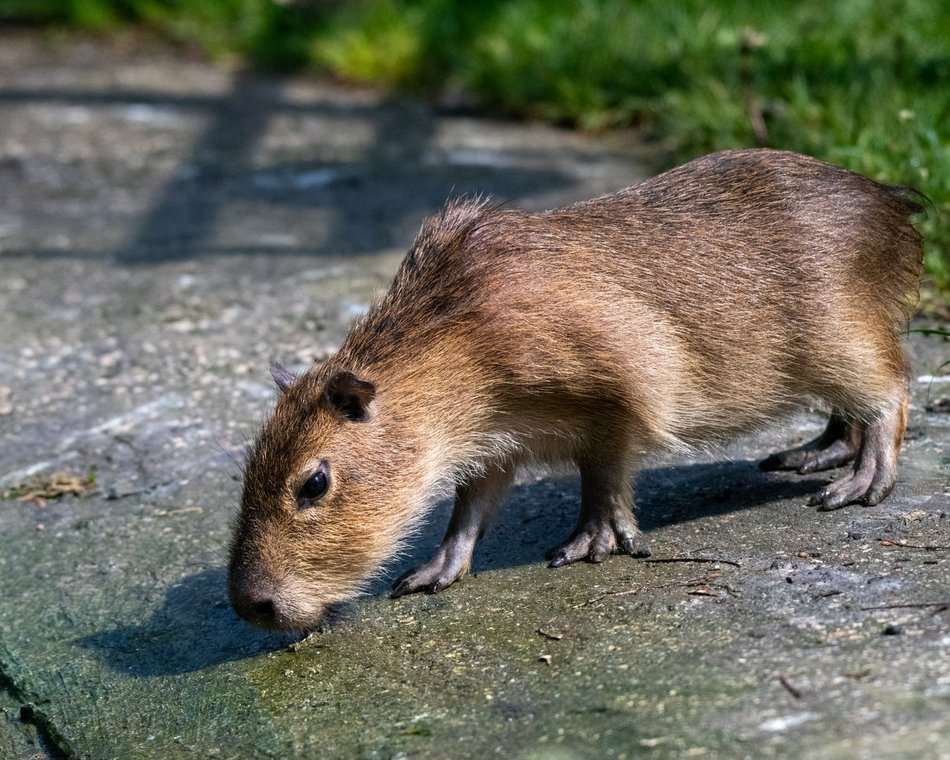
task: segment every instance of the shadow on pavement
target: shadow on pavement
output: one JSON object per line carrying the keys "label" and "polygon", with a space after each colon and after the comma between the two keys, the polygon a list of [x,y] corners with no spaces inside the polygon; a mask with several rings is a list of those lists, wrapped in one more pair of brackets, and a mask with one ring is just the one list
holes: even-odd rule
{"label": "shadow on pavement", "polygon": [[[407,244],[403,220],[414,217],[416,224],[451,197],[474,193],[493,196],[502,201],[544,188],[550,190],[575,184],[576,178],[553,167],[533,168],[505,164],[504,157],[485,163],[452,163],[432,154],[437,118],[429,108],[410,102],[394,100],[362,105],[338,103],[329,98],[322,102],[298,102],[285,96],[281,81],[245,71],[236,73],[228,92],[220,95],[170,94],[146,90],[76,91],[61,88],[0,90],[0,104],[53,104],[99,108],[133,107],[168,108],[207,116],[207,123],[161,187],[129,239],[110,255],[120,264],[141,265],[229,254],[356,255]],[[345,130],[354,117],[372,126],[373,143],[355,160],[260,161],[269,126],[278,116],[314,116],[326,121],[331,129]],[[329,212],[329,222],[320,221],[319,235],[306,245],[234,244],[215,242],[215,231],[225,207],[235,203],[277,208],[300,207]],[[102,251],[24,250],[31,257],[102,258]]]}
{"label": "shadow on pavement", "polygon": [[228,602],[226,568],[213,568],[187,577],[169,587],[163,605],[142,625],[122,627],[101,632],[77,641],[79,645],[94,651],[97,656],[114,670],[143,678],[192,672],[263,653],[287,645],[294,637],[260,631],[241,621]]}
{"label": "shadow on pavement", "polygon": [[[679,464],[642,470],[638,475],[635,488],[636,512],[640,527],[648,534],[664,527],[756,507],[787,499],[800,501],[802,509],[815,509],[806,505],[808,498],[819,489],[823,474],[806,479],[797,475],[760,472],[757,459]],[[576,525],[580,503],[579,479],[575,477],[543,478],[535,484],[517,486],[510,491],[499,517],[476,548],[472,572],[544,562],[547,551],[567,538]],[[417,540],[411,557],[405,561],[405,569],[427,558],[439,543],[450,509],[444,504],[437,528]],[[718,547],[725,552],[730,547]]]}
{"label": "shadow on pavement", "polygon": [[[264,633],[241,621],[228,604],[226,570],[223,566],[188,576],[168,589],[164,603],[145,624],[105,631],[78,642],[94,651],[112,668],[141,678],[190,672],[282,648],[300,636]],[[641,526],[648,532],[674,524],[755,507],[785,499],[805,501],[818,487],[816,480],[760,472],[754,460],[687,464],[647,470],[639,475],[637,491]],[[579,491],[577,477],[553,477],[513,488],[499,518],[476,549],[473,573],[543,562],[546,550],[568,536],[576,519]],[[389,577],[427,559],[441,538],[451,508],[443,503],[412,541],[408,552]],[[372,593],[385,594],[389,589],[388,581],[378,581]],[[727,555],[730,547],[715,547],[719,554]]]}

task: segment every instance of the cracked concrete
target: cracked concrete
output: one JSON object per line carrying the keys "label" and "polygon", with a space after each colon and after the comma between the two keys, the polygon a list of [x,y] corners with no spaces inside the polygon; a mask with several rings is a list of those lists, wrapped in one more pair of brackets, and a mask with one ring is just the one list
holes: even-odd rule
{"label": "cracked concrete", "polygon": [[[0,488],[0,661],[0,754],[16,758],[246,757],[692,757],[949,758],[950,739],[950,417],[946,412],[950,342],[914,334],[907,339],[916,372],[910,426],[897,491],[883,506],[819,514],[804,504],[825,478],[759,473],[755,459],[821,428],[812,413],[729,448],[725,457],[655,461],[638,479],[638,503],[657,558],[691,561],[645,562],[623,558],[549,571],[542,557],[573,525],[578,490],[575,477],[524,474],[476,554],[473,575],[439,595],[387,599],[384,583],[303,642],[250,629],[228,608],[224,570],[229,524],[239,492],[240,453],[274,395],[265,368],[272,357],[298,369],[333,352],[349,323],[388,281],[422,217],[455,193],[487,193],[529,208],[544,208],[630,184],[646,173],[627,137],[589,139],[561,130],[433,113],[421,105],[309,79],[274,80],[148,48],[48,41],[6,32],[0,42]],[[62,470],[85,482],[86,495],[18,501],[26,488]],[[433,549],[448,517],[444,505],[390,570],[390,578]]]}

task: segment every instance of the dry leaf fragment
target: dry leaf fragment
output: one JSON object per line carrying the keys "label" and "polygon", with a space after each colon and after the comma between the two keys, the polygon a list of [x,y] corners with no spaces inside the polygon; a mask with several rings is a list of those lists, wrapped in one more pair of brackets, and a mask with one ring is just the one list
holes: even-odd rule
{"label": "dry leaf fragment", "polygon": [[901,520],[906,524],[908,524],[928,517],[930,513],[925,510],[914,510],[901,515]]}

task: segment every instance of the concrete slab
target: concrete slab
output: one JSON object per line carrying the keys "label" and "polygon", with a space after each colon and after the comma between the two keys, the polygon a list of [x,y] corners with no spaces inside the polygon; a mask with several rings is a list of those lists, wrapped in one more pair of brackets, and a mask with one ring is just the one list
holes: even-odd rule
{"label": "concrete slab", "polygon": [[[819,514],[804,504],[823,479],[759,473],[755,459],[821,427],[814,414],[728,448],[725,458],[659,461],[639,477],[639,506],[658,562],[615,559],[549,571],[542,557],[573,525],[578,485],[573,477],[524,475],[476,555],[475,574],[440,595],[387,599],[383,583],[303,642],[251,630],[227,605],[224,571],[230,523],[239,493],[239,456],[273,394],[265,370],[271,357],[302,367],[334,350],[351,320],[387,282],[423,216],[455,192],[483,192],[537,209],[621,187],[645,173],[621,138],[592,140],[555,129],[434,114],[425,107],[319,81],[266,79],[168,54],[5,35],[0,45],[0,487],[0,600],[1,748],[12,757],[513,757],[950,757],[950,415],[946,413],[948,343],[935,337],[909,336],[916,371],[938,378],[915,383],[910,432],[896,493],[883,506]],[[443,505],[390,574],[432,551],[448,518]]]}

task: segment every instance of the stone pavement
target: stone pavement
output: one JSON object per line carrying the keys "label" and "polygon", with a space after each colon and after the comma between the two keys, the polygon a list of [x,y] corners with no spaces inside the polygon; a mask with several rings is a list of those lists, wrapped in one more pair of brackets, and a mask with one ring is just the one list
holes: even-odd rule
{"label": "stone pavement", "polygon": [[[298,369],[334,350],[349,323],[388,281],[422,217],[455,193],[485,193],[530,208],[548,207],[630,184],[646,173],[625,138],[592,140],[559,130],[432,113],[427,107],[321,81],[269,79],[123,40],[111,45],[59,42],[5,32],[0,42],[0,422],[0,756],[13,758],[488,757],[550,758],[661,757],[950,758],[950,438],[948,342],[916,334],[908,338],[916,372],[910,429],[897,490],[885,505],[820,514],[804,504],[824,478],[759,473],[754,460],[821,427],[815,414],[732,446],[720,457],[658,461],[638,479],[640,513],[659,562],[620,559],[548,570],[542,554],[572,528],[578,495],[575,477],[524,475],[476,554],[474,575],[439,595],[387,599],[384,582],[306,640],[258,632],[240,621],[228,605],[224,576],[230,523],[239,494],[241,452],[274,395],[265,368],[272,357]],[[390,578],[433,549],[448,518],[444,505],[390,571]]]}

